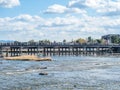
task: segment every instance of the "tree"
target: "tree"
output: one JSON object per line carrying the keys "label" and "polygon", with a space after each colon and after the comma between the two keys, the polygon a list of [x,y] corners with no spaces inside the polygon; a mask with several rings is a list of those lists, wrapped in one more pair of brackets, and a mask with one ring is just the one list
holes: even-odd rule
{"label": "tree", "polygon": [[78,39],[74,42],[82,44],[86,43],[86,40],[81,38]]}
{"label": "tree", "polygon": [[63,43],[66,43],[66,40],[64,38]]}
{"label": "tree", "polygon": [[39,44],[48,44],[52,43],[48,40],[47,39],[43,40],[39,40]]}
{"label": "tree", "polygon": [[28,43],[29,44],[31,45],[35,44],[35,41],[33,40],[29,40]]}
{"label": "tree", "polygon": [[115,35],[116,36],[111,36],[111,43],[119,44],[120,42],[120,37]]}
{"label": "tree", "polygon": [[50,41],[46,39],[47,40],[43,40],[44,43],[46,44],[50,44]]}
{"label": "tree", "polygon": [[99,44],[103,43],[102,42],[102,40],[100,39],[96,39],[96,42]]}
{"label": "tree", "polygon": [[87,42],[91,44],[92,42],[93,44],[93,40],[91,36],[90,35],[87,39]]}
{"label": "tree", "polygon": [[15,46],[16,45],[19,45],[21,43],[18,41],[14,41]]}

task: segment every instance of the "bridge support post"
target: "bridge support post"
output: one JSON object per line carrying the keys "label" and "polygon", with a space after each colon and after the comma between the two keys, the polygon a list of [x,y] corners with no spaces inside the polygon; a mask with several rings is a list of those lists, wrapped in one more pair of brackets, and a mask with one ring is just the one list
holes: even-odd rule
{"label": "bridge support post", "polygon": [[2,47],[0,47],[0,57],[2,57]]}

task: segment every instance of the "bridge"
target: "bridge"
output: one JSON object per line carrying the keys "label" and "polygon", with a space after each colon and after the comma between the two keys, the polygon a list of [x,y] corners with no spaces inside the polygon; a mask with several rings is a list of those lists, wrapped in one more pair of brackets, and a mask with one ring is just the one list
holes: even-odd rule
{"label": "bridge", "polygon": [[98,54],[113,53],[120,53],[120,45],[108,45],[92,44],[94,45],[90,44],[92,45],[88,44],[90,45],[84,44],[0,44],[0,56],[18,56],[22,54],[26,54],[30,55],[34,54],[35,56],[35,54],[50,55],[74,55],[85,54],[89,54],[93,53],[92,54],[96,53]]}

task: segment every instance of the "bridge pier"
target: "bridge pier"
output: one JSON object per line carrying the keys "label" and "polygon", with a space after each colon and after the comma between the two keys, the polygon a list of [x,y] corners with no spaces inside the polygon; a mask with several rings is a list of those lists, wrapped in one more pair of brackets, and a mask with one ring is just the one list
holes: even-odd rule
{"label": "bridge pier", "polygon": [[7,49],[6,52],[6,56],[9,56],[9,53],[12,54],[10,56],[20,56],[21,54],[21,47],[11,47],[10,49],[10,53]]}
{"label": "bridge pier", "polygon": [[77,55],[86,54],[84,55],[88,54],[93,55],[91,54],[96,54],[100,55],[98,54],[113,53],[120,53],[120,48],[119,44],[118,46],[111,46],[107,45],[109,46],[103,45],[55,45],[51,46],[53,45],[43,46],[18,46],[12,45],[14,46],[0,46],[0,56],[2,56],[2,54],[7,54],[3,56],[19,56],[23,53],[30,55],[42,53],[44,55],[48,55],[46,56],[51,55]]}
{"label": "bridge pier", "polygon": [[0,57],[4,56],[3,55],[2,51],[2,47],[0,47]]}

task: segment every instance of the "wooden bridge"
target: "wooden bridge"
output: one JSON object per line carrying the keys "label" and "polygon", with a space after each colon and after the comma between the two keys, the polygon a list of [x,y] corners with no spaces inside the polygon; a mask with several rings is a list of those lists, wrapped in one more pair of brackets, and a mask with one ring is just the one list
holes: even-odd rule
{"label": "wooden bridge", "polygon": [[18,56],[22,54],[26,54],[30,55],[35,54],[50,55],[72,55],[87,54],[94,54],[94,53],[98,54],[113,53],[120,53],[120,45],[90,45],[84,44],[86,45],[76,44],[72,44],[74,45],[68,44],[54,44],[46,45],[48,44],[38,45],[39,44],[33,45],[24,45],[20,44],[16,45],[15,44],[11,45],[5,44],[1,44],[0,47],[0,56]]}

